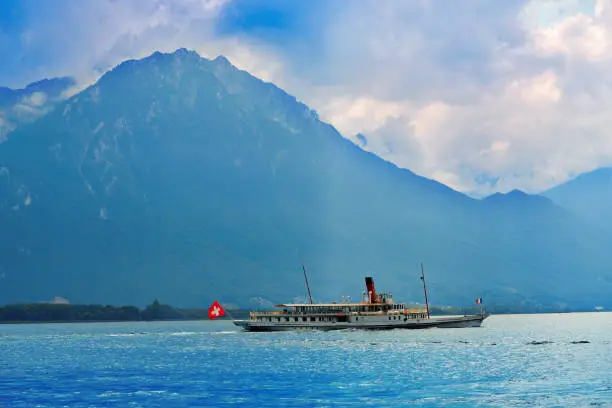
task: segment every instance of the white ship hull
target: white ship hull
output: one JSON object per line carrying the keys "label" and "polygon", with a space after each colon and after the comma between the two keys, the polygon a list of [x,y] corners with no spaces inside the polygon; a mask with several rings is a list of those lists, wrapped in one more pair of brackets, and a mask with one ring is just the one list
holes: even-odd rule
{"label": "white ship hull", "polygon": [[361,302],[351,302],[350,297],[342,298],[342,303],[313,303],[311,297],[311,303],[285,304],[275,305],[283,310],[275,311],[251,311],[249,320],[234,320],[234,324],[249,331],[280,331],[310,329],[317,330],[365,329],[370,330],[410,329],[478,327],[489,315],[483,311],[479,314],[459,316],[451,316],[430,318],[424,275],[422,275],[426,304],[426,309],[418,309],[410,308],[401,303],[396,303],[389,292],[376,293],[372,277],[365,277],[367,291],[363,291]]}
{"label": "white ship hull", "polygon": [[441,328],[456,328],[479,327],[490,314],[484,313],[483,314],[460,316],[436,317],[429,319],[407,319],[389,320],[389,316],[384,315],[380,316],[350,316],[344,321],[315,322],[305,321],[287,321],[273,322],[246,320],[237,320],[233,321],[234,324],[248,331],[272,331],[309,330],[332,330],[355,329],[378,330],[401,329],[424,329],[436,327]]}

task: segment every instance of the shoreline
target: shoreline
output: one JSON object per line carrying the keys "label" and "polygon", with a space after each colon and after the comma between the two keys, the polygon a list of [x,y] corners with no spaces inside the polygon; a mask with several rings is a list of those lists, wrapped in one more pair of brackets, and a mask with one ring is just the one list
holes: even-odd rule
{"label": "shoreline", "polygon": [[[233,319],[225,316],[214,320],[207,318],[158,319],[150,320],[45,320],[35,321],[31,320],[13,321],[4,321],[0,320],[0,325],[15,325],[38,324],[66,324],[89,323],[146,323],[169,322],[199,322],[210,323],[218,321],[226,321],[239,320],[242,316]],[[492,313],[490,317],[497,316],[524,315],[540,315],[563,314],[575,314],[590,313],[594,314],[599,313],[608,313],[611,311],[607,311],[568,311],[532,312],[515,312],[511,313],[507,312],[501,313]],[[448,316],[448,314],[435,314],[431,313],[432,317]]]}
{"label": "shoreline", "polygon": [[[38,303],[25,303],[0,306],[0,324],[17,324],[66,323],[101,323],[167,321],[209,321],[208,308],[180,308],[161,303],[156,299],[144,308],[129,305],[119,306],[96,304]],[[431,316],[470,315],[485,311],[492,315],[558,314],[577,313],[600,313],[606,311],[587,308],[563,309],[555,309],[548,307],[524,307],[508,305],[500,305],[459,307],[441,306],[430,306]],[[248,319],[252,310],[236,308],[238,309],[226,309],[226,314],[217,320],[241,320]],[[414,307],[423,307],[415,304]]]}

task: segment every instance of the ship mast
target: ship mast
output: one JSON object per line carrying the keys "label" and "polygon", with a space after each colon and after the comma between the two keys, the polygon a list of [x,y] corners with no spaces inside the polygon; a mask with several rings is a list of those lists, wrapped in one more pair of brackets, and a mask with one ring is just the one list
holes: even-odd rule
{"label": "ship mast", "polygon": [[429,320],[430,316],[430,312],[429,308],[427,292],[425,279],[424,275],[424,271],[423,264],[421,261],[421,270],[422,274],[420,278],[422,280],[423,284],[424,293],[426,305],[427,313],[427,317]]}
{"label": "ship mast", "polygon": [[308,295],[310,300],[310,304],[313,304],[313,302],[309,285],[306,273],[306,269],[303,263],[302,262],[302,266],[304,275],[307,288],[308,291]]}

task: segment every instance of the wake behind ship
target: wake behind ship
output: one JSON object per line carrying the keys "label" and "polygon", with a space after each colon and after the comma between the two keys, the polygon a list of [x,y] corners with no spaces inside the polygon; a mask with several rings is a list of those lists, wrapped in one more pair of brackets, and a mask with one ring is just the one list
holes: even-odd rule
{"label": "wake behind ship", "polygon": [[450,328],[473,327],[479,327],[489,315],[483,311],[480,314],[431,318],[427,300],[425,309],[413,309],[402,303],[396,303],[389,292],[376,293],[373,278],[366,277],[366,290],[363,294],[360,302],[351,302],[350,297],[340,303],[279,304],[275,307],[283,309],[278,311],[251,311],[248,320],[234,320],[233,323],[249,331],[277,331],[303,329],[330,330],[345,329],[394,329],[398,328],[413,329],[422,329],[434,327]]}

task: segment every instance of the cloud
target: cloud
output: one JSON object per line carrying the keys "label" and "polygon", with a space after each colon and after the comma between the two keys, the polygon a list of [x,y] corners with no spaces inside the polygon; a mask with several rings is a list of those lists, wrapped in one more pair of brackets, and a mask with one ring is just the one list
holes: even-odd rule
{"label": "cloud", "polygon": [[286,72],[285,63],[280,55],[272,48],[263,43],[252,41],[246,39],[228,38],[216,38],[215,40],[202,44],[198,44],[192,48],[205,58],[212,59],[219,55],[223,55],[229,59],[232,64],[265,81],[276,83],[278,85],[287,84],[290,80],[285,76]]}
{"label": "cloud", "polygon": [[49,107],[46,103],[48,100],[46,93],[42,92],[33,92],[33,93],[24,95],[11,109],[17,116],[23,116],[28,117],[30,116],[37,117],[45,113],[49,108]]}
{"label": "cloud", "polygon": [[459,3],[440,0],[358,0],[342,2],[310,1],[294,7],[282,1],[144,0],[108,0],[82,4],[67,0],[47,1],[26,0],[22,5],[30,15],[18,37],[2,37],[8,61],[0,74],[0,82],[34,80],[44,76],[75,75],[82,85],[90,83],[106,70],[125,59],[144,57],[155,50],[172,51],[183,46],[210,58],[224,53],[234,64],[265,80],[274,82],[318,111],[321,118],[334,124],[349,139],[390,161],[476,196],[519,188],[534,193],[564,181],[573,175],[612,163],[612,64],[612,0],[524,0],[496,2],[473,0]]}
{"label": "cloud", "polygon": [[6,135],[13,129],[13,125],[5,119],[6,113],[2,111],[0,111],[0,143],[4,142],[6,138]]}
{"label": "cloud", "polygon": [[157,50],[172,51],[182,45],[192,48],[205,42],[213,37],[214,25],[218,13],[226,1],[222,0],[186,0],[179,2],[168,0],[102,0],[85,4],[68,0],[41,1],[25,0],[24,8],[29,17],[28,25],[11,44],[13,49],[7,48],[3,54],[13,60],[18,59],[22,72],[7,71],[0,73],[0,80],[6,83],[20,79],[21,83],[11,85],[21,86],[28,82],[44,77],[69,75],[81,80],[91,80],[125,59],[144,57]]}
{"label": "cloud", "polygon": [[576,2],[469,2],[460,6],[443,2],[356,2],[328,33],[327,57],[315,63],[328,65],[335,95],[328,104],[315,105],[323,118],[332,122],[348,137],[362,131],[369,140],[366,148],[397,164],[477,196],[518,188],[537,193],[579,173],[612,164],[612,138],[609,134],[612,117],[612,47],[612,9],[610,1],[600,0],[590,8]]}

